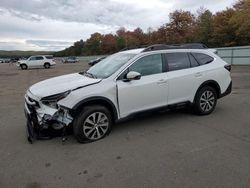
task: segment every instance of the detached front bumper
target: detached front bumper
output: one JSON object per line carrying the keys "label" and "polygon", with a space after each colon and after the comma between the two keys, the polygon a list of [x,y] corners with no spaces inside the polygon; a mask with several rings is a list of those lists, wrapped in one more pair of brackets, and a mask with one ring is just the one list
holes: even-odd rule
{"label": "detached front bumper", "polygon": [[25,107],[24,111],[26,119],[27,133],[27,138],[30,143],[33,143],[34,139],[38,138],[37,137],[37,132],[39,131],[35,130],[38,128],[38,124],[36,116],[32,113],[25,102]]}
{"label": "detached front bumper", "polygon": [[48,125],[47,125],[40,123],[39,122],[36,110],[35,111],[35,106],[27,103],[26,101],[25,103],[25,107],[24,111],[26,119],[26,120],[27,138],[30,143],[32,143],[37,139],[50,139],[51,137],[50,133],[48,129]]}
{"label": "detached front bumper", "polygon": [[27,122],[26,121],[27,137],[28,141],[31,143],[38,139],[41,140],[49,139],[55,136],[58,136],[59,132],[60,132],[62,136],[62,130],[68,126],[72,121],[73,120],[66,110],[60,109],[53,109],[49,107],[41,106],[43,105],[38,102],[27,95],[26,94],[25,99],[24,111]]}

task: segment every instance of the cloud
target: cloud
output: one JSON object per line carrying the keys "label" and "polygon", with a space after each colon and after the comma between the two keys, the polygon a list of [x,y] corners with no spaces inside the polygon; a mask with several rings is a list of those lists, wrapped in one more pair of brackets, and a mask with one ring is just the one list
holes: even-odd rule
{"label": "cloud", "polygon": [[[168,11],[171,7],[171,3],[163,2],[159,0],[149,1],[135,1],[107,0],[103,1],[103,0],[55,0],[52,1],[48,0],[36,1],[38,0],[32,0],[26,1],[22,3],[22,0],[1,0],[0,7],[7,10],[14,16],[18,16],[22,15],[22,18],[27,19],[34,19],[38,20],[44,18],[68,22],[89,23],[96,24],[100,24],[114,26],[120,26],[129,25],[135,27],[140,26],[144,28],[151,26],[158,26],[160,22],[167,20]],[[144,21],[146,17],[147,21]]]}
{"label": "cloud", "polygon": [[23,51],[28,50],[43,50],[39,48],[37,48],[37,46],[26,44],[25,42],[17,41],[0,41],[0,50],[25,50]]}
{"label": "cloud", "polygon": [[[91,33],[98,32],[105,34],[105,33],[114,32],[120,27],[124,27],[132,29],[139,27],[146,31],[148,27],[156,28],[167,22],[169,13],[177,9],[189,10],[194,12],[201,6],[208,8],[214,12],[220,10],[225,9],[226,6],[231,6],[236,0],[209,0],[191,0],[187,1],[179,0],[172,1],[168,0],[98,0],[13,0],[0,0],[0,42],[7,39],[29,41],[40,41],[48,42],[48,46],[44,45],[40,46],[37,44],[22,43],[22,45],[32,45],[26,47],[29,48],[33,46],[36,48],[45,48],[49,49],[49,43],[53,49],[60,49],[64,45],[58,46],[50,43],[49,41],[63,41],[72,42],[81,39],[85,40],[89,37]],[[4,48],[2,45],[0,49]]]}
{"label": "cloud", "polygon": [[[12,16],[10,12],[6,12],[1,15],[0,26],[0,42],[13,42],[17,41],[17,44],[11,43],[19,49],[26,44],[25,41],[45,41],[42,43],[48,42],[51,46],[48,45],[47,48],[49,50],[59,50],[63,49],[64,47],[68,47],[69,45],[62,46],[57,46],[57,49],[55,45],[54,47],[50,41],[65,41],[70,43],[70,45],[77,40],[84,39],[88,38],[93,32],[98,31],[102,33],[109,33],[119,28],[117,28],[103,25],[99,25],[88,23],[66,22],[44,18],[39,21],[32,21],[29,19],[24,19],[21,17]],[[31,45],[27,46],[27,50],[34,46],[34,50],[41,50],[45,49],[45,46],[38,46],[37,42],[36,45],[31,46]],[[0,44],[0,49],[10,49],[9,45],[6,45]]]}
{"label": "cloud", "polygon": [[55,51],[66,48],[67,47],[73,44],[72,42],[64,41],[57,41],[39,40],[28,40],[24,41],[20,40],[15,41],[11,40],[9,40],[4,41],[0,41],[0,50],[32,50],[51,51]]}
{"label": "cloud", "polygon": [[[11,15],[19,18],[26,19],[32,21],[41,21],[41,17],[34,14],[30,14],[26,12],[22,12],[10,9],[8,10]],[[2,15],[4,12],[4,10],[2,10]]]}
{"label": "cloud", "polygon": [[174,3],[174,7],[176,7],[176,9],[181,9],[188,10],[194,12],[201,7],[207,8],[208,9],[214,13],[218,11],[226,9],[226,7],[230,7],[237,1],[235,0],[208,0],[190,0],[186,1],[180,0],[175,0]]}
{"label": "cloud", "polygon": [[25,40],[26,44],[34,46],[36,46],[41,49],[46,50],[50,49],[48,50],[54,51],[60,49],[64,49],[64,48],[69,46],[73,44],[72,42],[66,41],[60,41],[44,40]]}

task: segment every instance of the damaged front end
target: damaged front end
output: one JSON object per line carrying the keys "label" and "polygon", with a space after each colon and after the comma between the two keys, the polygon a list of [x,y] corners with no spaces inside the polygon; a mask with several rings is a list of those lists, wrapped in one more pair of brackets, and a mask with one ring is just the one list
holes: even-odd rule
{"label": "damaged front end", "polygon": [[60,134],[65,137],[66,130],[68,126],[69,126],[73,119],[69,113],[68,109],[57,104],[58,101],[66,97],[71,91],[68,91],[54,95],[46,97],[40,99],[32,94],[29,90],[25,96],[25,115],[27,119],[27,128],[28,140],[31,144],[36,139],[49,139]]}

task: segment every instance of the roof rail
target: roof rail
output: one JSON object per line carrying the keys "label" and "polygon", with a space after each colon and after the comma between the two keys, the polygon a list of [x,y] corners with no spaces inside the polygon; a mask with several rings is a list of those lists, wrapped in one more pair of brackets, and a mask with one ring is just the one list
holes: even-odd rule
{"label": "roof rail", "polygon": [[141,48],[146,48],[150,45],[136,45],[134,46],[126,47],[120,50],[120,51],[124,51],[129,50]]}
{"label": "roof rail", "polygon": [[201,43],[187,43],[185,44],[173,44],[169,45],[163,44],[157,44],[149,46],[142,51],[143,52],[155,51],[159,50],[176,49],[205,49],[209,48],[205,45]]}

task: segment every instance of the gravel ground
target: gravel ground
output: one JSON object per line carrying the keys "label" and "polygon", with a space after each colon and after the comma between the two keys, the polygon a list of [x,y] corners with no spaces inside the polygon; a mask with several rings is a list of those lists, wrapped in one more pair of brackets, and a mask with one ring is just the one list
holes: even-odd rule
{"label": "gravel ground", "polygon": [[81,62],[74,64],[57,64],[57,66],[48,70],[42,69],[21,70],[7,64],[0,64],[0,145],[0,188],[19,187],[32,188],[55,187],[110,187],[139,187],[202,188],[210,187],[227,188],[250,188],[250,66],[234,66],[232,70],[233,86],[232,94],[220,100],[215,111],[211,115],[201,117],[193,115],[186,110],[179,110],[150,114],[132,119],[116,125],[109,136],[99,141],[89,144],[78,144],[71,135],[64,145],[59,137],[46,141],[38,141],[31,145],[26,141],[25,117],[23,111],[24,93],[30,85],[44,79],[68,73],[77,72],[87,68],[87,63]]}

